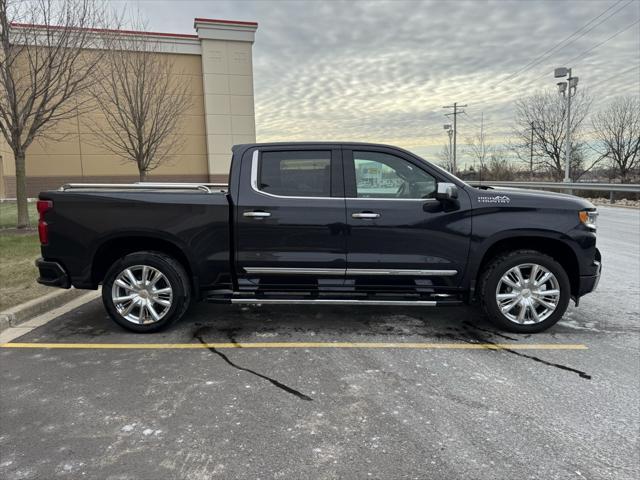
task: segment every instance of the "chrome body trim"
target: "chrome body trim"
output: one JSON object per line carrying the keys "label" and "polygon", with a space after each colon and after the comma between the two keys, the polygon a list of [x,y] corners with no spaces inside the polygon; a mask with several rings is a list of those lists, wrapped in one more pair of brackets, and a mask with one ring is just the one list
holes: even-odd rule
{"label": "chrome body trim", "polygon": [[260,190],[258,186],[259,150],[255,149],[252,155],[251,172],[251,188],[258,194],[274,198],[284,199],[327,200],[344,200],[344,197],[330,197],[296,196],[285,196],[273,194]]}
{"label": "chrome body trim", "polygon": [[230,303],[237,304],[314,304],[337,305],[360,305],[389,306],[438,306],[436,301],[417,300],[409,301],[403,300],[399,301],[389,300],[364,300],[342,299],[293,299],[251,298],[232,298]]}
{"label": "chrome body trim", "polygon": [[323,200],[363,200],[367,201],[374,200],[415,202],[432,203],[440,201],[434,198],[420,199],[388,198],[377,198],[369,197],[365,198],[351,197],[334,197],[292,196],[285,196],[273,194],[260,190],[258,186],[259,153],[259,149],[253,150],[251,165],[251,187],[256,193],[274,198],[287,199],[300,199]]}
{"label": "chrome body trim", "polygon": [[353,275],[357,276],[362,275],[391,276],[453,276],[457,274],[457,270],[426,270],[404,269],[369,269],[337,268],[299,268],[259,267],[245,267],[246,274],[275,274],[298,275]]}
{"label": "chrome body trim", "polygon": [[140,182],[142,183],[125,184],[91,183],[71,183],[62,185],[58,190],[61,191],[67,191],[73,189],[100,190],[186,190],[195,190],[207,193],[215,193],[205,184],[183,183],[162,183]]}
{"label": "chrome body trim", "polygon": [[377,213],[362,212],[360,213],[354,213],[350,216],[355,219],[372,219],[379,218],[381,214]]}
{"label": "chrome body trim", "polygon": [[345,197],[346,200],[369,201],[375,200],[376,201],[398,201],[411,202],[434,203],[439,202],[439,199],[429,198],[418,199],[396,198],[392,198],[370,197]]}
{"label": "chrome body trim", "polygon": [[270,217],[271,213],[270,212],[260,211],[247,211],[243,212],[243,217],[247,217],[262,218]]}
{"label": "chrome body trim", "polygon": [[457,274],[457,270],[433,270],[411,269],[363,269],[347,268],[346,273],[348,275],[365,275],[388,276],[453,276]]}
{"label": "chrome body trim", "polygon": [[260,267],[245,267],[244,270],[249,274],[276,274],[299,275],[344,275],[346,270],[345,268],[298,268]]}

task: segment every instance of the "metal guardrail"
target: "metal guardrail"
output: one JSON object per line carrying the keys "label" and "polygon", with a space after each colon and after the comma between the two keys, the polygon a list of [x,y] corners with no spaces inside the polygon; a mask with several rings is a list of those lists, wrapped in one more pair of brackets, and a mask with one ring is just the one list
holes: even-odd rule
{"label": "metal guardrail", "polygon": [[530,182],[508,181],[484,181],[480,182],[473,182],[472,185],[477,186],[498,186],[520,188],[531,188],[557,190],[581,190],[596,191],[617,192],[640,193],[640,184],[623,184],[601,183],[579,182]]}

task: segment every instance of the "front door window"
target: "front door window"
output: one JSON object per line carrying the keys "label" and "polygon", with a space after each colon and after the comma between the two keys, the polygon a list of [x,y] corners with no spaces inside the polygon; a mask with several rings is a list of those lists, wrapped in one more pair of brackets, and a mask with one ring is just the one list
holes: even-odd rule
{"label": "front door window", "polygon": [[356,198],[407,199],[417,199],[432,198],[436,191],[436,182],[435,178],[411,163],[399,157],[379,152],[369,152],[353,151],[356,185]]}

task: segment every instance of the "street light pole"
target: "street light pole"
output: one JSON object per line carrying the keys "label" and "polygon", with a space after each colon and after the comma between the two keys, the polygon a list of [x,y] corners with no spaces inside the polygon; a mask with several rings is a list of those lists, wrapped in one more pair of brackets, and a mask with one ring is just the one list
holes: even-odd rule
{"label": "street light pole", "polygon": [[[567,101],[566,130],[565,160],[565,171],[564,182],[570,182],[570,170],[571,148],[571,129],[570,131],[571,123],[571,88],[569,88],[566,95]],[[571,78],[571,69],[569,69],[568,77]]]}
{"label": "street light pole", "polygon": [[449,150],[450,162],[454,161],[453,160],[452,141],[453,134],[453,130],[451,129],[448,130],[449,144]]}
{"label": "street light pole", "polygon": [[565,147],[565,169],[564,182],[571,182],[570,173],[571,147],[571,98],[576,95],[578,81],[578,77],[572,77],[572,72],[571,68],[561,67],[554,70],[554,78],[560,78],[567,77],[567,82],[561,82],[557,83],[560,94],[566,97],[567,102]]}
{"label": "street light pole", "polygon": [[533,162],[534,144],[533,146],[534,138],[534,122],[531,122],[531,130],[530,151],[530,180],[533,180]]}
{"label": "street light pole", "polygon": [[[449,148],[448,155],[449,167],[451,167],[455,164],[453,158],[454,160],[452,149],[452,136],[454,132],[453,131],[451,124],[444,124],[443,127],[445,131],[446,129],[449,139]],[[454,172],[451,172],[455,174],[455,169]]]}

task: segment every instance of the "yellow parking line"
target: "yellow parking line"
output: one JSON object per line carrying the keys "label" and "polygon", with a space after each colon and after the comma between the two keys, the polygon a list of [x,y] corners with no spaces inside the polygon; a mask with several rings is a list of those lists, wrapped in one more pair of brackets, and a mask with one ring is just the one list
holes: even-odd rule
{"label": "yellow parking line", "polygon": [[401,349],[414,349],[491,350],[500,350],[504,349],[517,350],[587,350],[587,346],[583,344],[561,344],[491,343],[411,343],[401,342],[397,343],[353,342],[257,342],[235,343],[122,343],[35,343],[6,343],[0,344],[0,348],[68,349],[205,349],[210,348],[221,349],[244,348],[280,348],[284,349],[307,348],[348,348],[371,349],[392,348]]}

